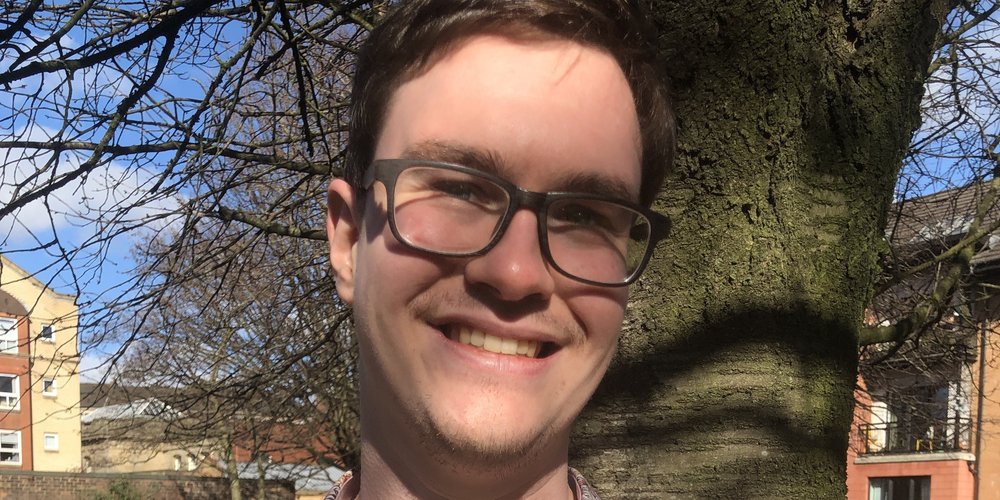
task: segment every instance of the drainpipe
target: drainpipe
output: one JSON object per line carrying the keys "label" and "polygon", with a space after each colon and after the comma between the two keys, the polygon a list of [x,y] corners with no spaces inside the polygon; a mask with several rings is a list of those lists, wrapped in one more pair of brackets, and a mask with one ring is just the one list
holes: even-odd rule
{"label": "drainpipe", "polygon": [[[27,361],[28,372],[24,375],[28,382],[26,391],[22,389],[22,394],[27,396],[27,423],[23,428],[27,430],[22,435],[21,449],[22,459],[22,464],[24,463],[25,449],[30,447],[31,451],[31,460],[27,462],[30,470],[34,472],[35,455],[36,451],[34,447],[33,437],[35,433],[33,413],[33,402],[32,391],[34,382],[33,377],[33,369],[36,355],[35,348],[37,345],[32,342],[30,318],[26,317],[26,328],[28,332],[25,345],[28,351],[28,363]],[[27,434],[26,439],[28,443],[26,447],[25,443],[24,434]]]}
{"label": "drainpipe", "polygon": [[980,482],[981,460],[982,440],[983,412],[985,397],[986,342],[986,338],[988,329],[988,320],[984,317],[980,330],[979,349],[979,361],[977,415],[975,426],[976,432],[976,440],[974,454],[975,458],[974,481],[974,500],[979,500],[980,496]]}

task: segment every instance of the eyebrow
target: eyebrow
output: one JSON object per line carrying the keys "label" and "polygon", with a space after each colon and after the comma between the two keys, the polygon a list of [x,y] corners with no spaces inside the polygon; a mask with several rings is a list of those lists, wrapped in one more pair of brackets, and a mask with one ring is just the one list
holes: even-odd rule
{"label": "eyebrow", "polygon": [[558,180],[559,191],[593,194],[638,204],[638,195],[622,181],[593,173],[572,173]]}
{"label": "eyebrow", "polygon": [[502,157],[494,151],[479,149],[449,142],[432,140],[421,142],[410,146],[403,152],[404,158],[417,160],[438,161],[457,164],[473,168],[503,178],[507,179],[508,170],[504,164]]}
{"label": "eyebrow", "polygon": [[[417,143],[404,150],[403,157],[409,159],[446,162],[467,166],[504,179],[511,179],[509,169],[498,152],[491,150],[485,150],[451,142],[430,140]],[[597,195],[637,203],[638,194],[621,180],[590,172],[573,172],[559,177],[555,184],[557,188],[550,192],[567,192]]]}

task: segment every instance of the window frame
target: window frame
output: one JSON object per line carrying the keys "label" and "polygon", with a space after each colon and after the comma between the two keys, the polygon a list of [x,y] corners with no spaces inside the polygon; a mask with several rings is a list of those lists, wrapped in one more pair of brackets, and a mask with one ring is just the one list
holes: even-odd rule
{"label": "window frame", "polygon": [[[4,373],[0,373],[0,377],[8,377],[12,379],[12,392],[0,392],[0,410],[15,411],[19,411],[20,407],[20,399],[21,395],[20,390],[20,376],[16,374]],[[10,403],[6,402],[9,400],[13,402]]]}
{"label": "window frame", "polygon": [[[43,433],[43,451],[59,451],[59,437],[58,433],[48,432]],[[54,441],[54,446],[52,447],[49,446],[49,437]]]}
{"label": "window frame", "polygon": [[[48,397],[56,397],[58,392],[57,389],[56,379],[52,378],[44,378],[42,381],[42,388],[41,395]],[[51,390],[46,390],[46,385],[49,384]]]}
{"label": "window frame", "polygon": [[[17,318],[3,316],[5,317],[0,317],[0,322],[13,322],[12,326],[4,331],[0,326],[0,354],[17,354],[19,350],[19,322]],[[12,334],[13,338],[9,338]],[[7,345],[12,342],[12,345]]]}
{"label": "window frame", "polygon": [[[0,460],[0,466],[7,465],[21,465],[23,460],[23,445],[21,437],[21,432],[16,430],[0,429],[0,437],[7,435],[13,435],[16,439],[16,446],[12,452],[8,451],[7,453],[11,453],[16,457],[16,461],[6,461]],[[0,454],[5,452],[3,447],[2,440],[0,440]]]}
{"label": "window frame", "polygon": [[868,493],[867,498],[870,500],[880,500],[886,498],[899,498],[901,493],[894,491],[898,485],[905,487],[909,490],[901,494],[906,496],[910,500],[925,500],[930,498],[931,476],[927,475],[919,476],[890,476],[870,477],[868,483]]}
{"label": "window frame", "polygon": [[41,332],[39,334],[39,339],[44,342],[49,343],[55,343],[55,331],[52,324],[43,325]]}

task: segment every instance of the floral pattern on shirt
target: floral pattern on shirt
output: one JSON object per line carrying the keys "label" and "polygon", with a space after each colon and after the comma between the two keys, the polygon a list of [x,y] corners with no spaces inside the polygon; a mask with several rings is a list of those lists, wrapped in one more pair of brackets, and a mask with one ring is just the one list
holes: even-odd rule
{"label": "floral pattern on shirt", "polygon": [[[359,480],[355,478],[354,474],[349,471],[344,474],[337,483],[327,494],[323,500],[353,500],[357,496],[359,488]],[[600,497],[596,491],[586,480],[580,472],[569,466],[568,471],[568,482],[574,493],[575,500],[600,500]]]}

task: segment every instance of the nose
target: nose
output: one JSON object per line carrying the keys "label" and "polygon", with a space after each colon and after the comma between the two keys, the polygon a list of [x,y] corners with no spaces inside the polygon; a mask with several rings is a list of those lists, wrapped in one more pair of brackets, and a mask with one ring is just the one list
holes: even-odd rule
{"label": "nose", "polygon": [[542,254],[538,234],[538,224],[537,215],[530,210],[522,209],[515,212],[504,233],[494,247],[484,255],[473,258],[466,264],[464,272],[466,278],[470,283],[487,288],[499,299],[511,302],[521,301],[532,298],[539,299],[548,299],[554,291],[555,285],[553,273]]}

